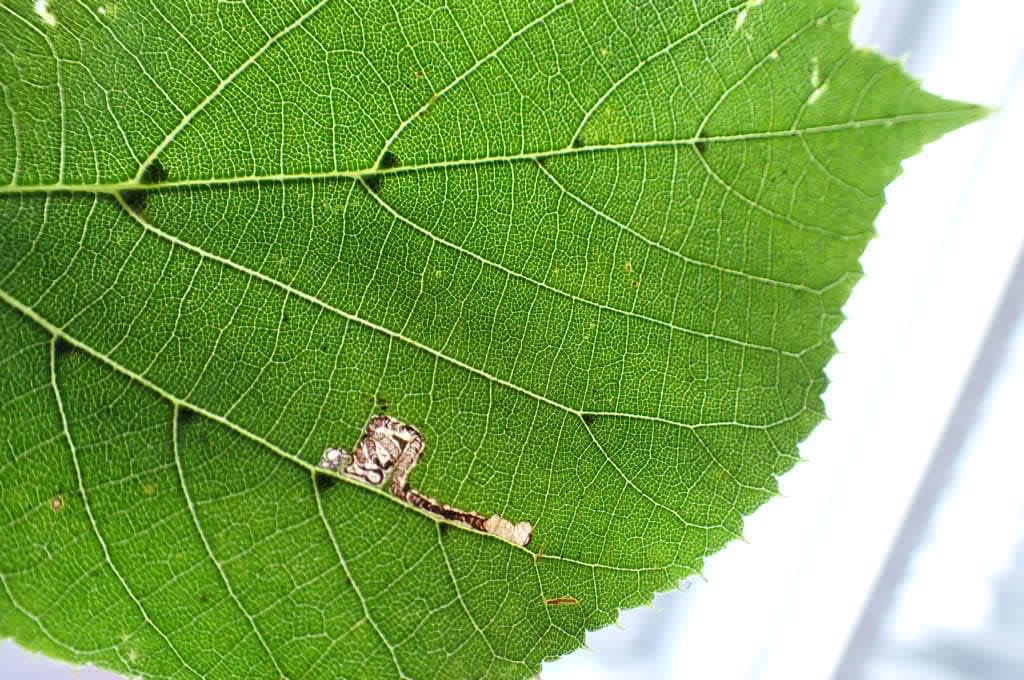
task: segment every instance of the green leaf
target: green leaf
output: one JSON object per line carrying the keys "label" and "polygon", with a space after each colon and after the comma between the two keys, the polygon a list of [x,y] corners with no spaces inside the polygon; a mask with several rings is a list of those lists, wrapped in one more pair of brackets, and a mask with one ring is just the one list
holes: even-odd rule
{"label": "green leaf", "polygon": [[[921,144],[981,116],[984,110],[927,95],[896,66],[849,43],[853,4],[844,0],[615,1],[261,2],[70,0],[0,6],[0,316],[0,634],[56,657],[150,678],[527,678],[546,660],[581,647],[585,634],[700,570],[704,558],[741,534],[743,518],[776,492],[776,478],[797,461],[797,445],[822,417],[823,370],[886,185]],[[413,508],[383,490],[315,471],[325,446],[352,447],[372,415],[383,411],[416,426],[427,450],[411,477],[413,486],[451,506],[534,525],[533,541],[524,548]]]}

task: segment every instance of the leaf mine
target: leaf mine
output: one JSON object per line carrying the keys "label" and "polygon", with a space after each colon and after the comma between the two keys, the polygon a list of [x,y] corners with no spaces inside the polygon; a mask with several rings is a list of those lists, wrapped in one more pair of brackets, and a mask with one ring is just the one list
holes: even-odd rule
{"label": "leaf mine", "polygon": [[[486,517],[478,512],[461,510],[440,502],[410,487],[408,478],[425,451],[425,439],[416,428],[390,416],[381,415],[371,419],[364,434],[351,452],[344,449],[330,448],[325,450],[319,463],[320,468],[345,475],[366,484],[379,487],[384,485],[386,478],[391,477],[390,491],[397,498],[409,504],[450,521],[462,524],[477,531],[491,534],[514,545],[525,546],[532,541],[533,525],[525,521],[514,523],[496,514]],[[322,476],[318,475],[318,487]]]}

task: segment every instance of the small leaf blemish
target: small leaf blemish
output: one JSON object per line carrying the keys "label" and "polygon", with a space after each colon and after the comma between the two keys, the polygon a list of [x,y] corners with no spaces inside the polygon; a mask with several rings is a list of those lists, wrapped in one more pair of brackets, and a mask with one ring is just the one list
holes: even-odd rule
{"label": "small leaf blemish", "polygon": [[59,336],[55,338],[54,350],[57,357],[65,356],[71,353],[75,350],[75,347],[68,342],[65,338]]}
{"label": "small leaf blemish", "polygon": [[130,190],[121,192],[121,198],[130,211],[138,215],[142,213],[146,206],[146,192],[142,190]]}
{"label": "small leaf blemish", "polygon": [[585,413],[587,414],[583,414],[582,418],[585,424],[589,426],[593,424],[596,419],[596,415],[589,413]]}
{"label": "small leaf blemish", "polygon": [[56,26],[58,22],[56,16],[50,11],[48,0],[36,0],[34,7],[35,12],[40,19],[47,25],[51,27]]}
{"label": "small leaf blemish", "polygon": [[363,182],[369,190],[374,193],[378,193],[380,185],[381,180],[379,175],[374,174],[370,174],[363,178]]}
{"label": "small leaf blemish", "polygon": [[579,135],[573,139],[571,144],[572,148],[578,149],[584,147],[585,143],[584,139],[582,135]]}
{"label": "small leaf blemish", "polygon": [[378,167],[381,169],[389,169],[399,165],[398,157],[390,151],[386,151],[381,157]]}
{"label": "small leaf blemish", "polygon": [[178,420],[179,424],[184,425],[193,421],[198,415],[195,411],[187,407],[181,406],[178,409]]}
{"label": "small leaf blemish", "polygon": [[573,606],[578,604],[578,600],[574,597],[570,596],[564,596],[562,597],[552,598],[544,600],[544,604],[548,606]]}
{"label": "small leaf blemish", "polygon": [[708,143],[705,137],[703,130],[695,142],[694,147],[701,156],[705,156],[708,148]]}
{"label": "small leaf blemish", "polygon": [[337,478],[322,474],[315,474],[314,477],[318,491],[322,493],[334,487],[338,481]]}
{"label": "small leaf blemish", "polygon": [[142,184],[156,184],[168,180],[168,174],[158,159],[154,159],[146,168],[142,175]]}
{"label": "small leaf blemish", "polygon": [[145,496],[150,497],[154,496],[157,491],[157,485],[153,483],[145,483],[142,487],[142,491]]}
{"label": "small leaf blemish", "polygon": [[61,495],[57,495],[51,499],[49,506],[54,513],[59,513],[63,509],[65,505],[65,501]]}

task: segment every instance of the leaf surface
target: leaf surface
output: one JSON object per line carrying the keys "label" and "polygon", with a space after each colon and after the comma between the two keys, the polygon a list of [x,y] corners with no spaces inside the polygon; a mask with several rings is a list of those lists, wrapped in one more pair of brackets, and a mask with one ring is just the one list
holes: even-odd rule
{"label": "leaf surface", "polygon": [[[776,492],[776,478],[797,461],[797,445],[821,419],[824,368],[886,185],[920,145],[983,114],[982,109],[927,95],[896,66],[849,43],[853,4],[842,0],[406,2],[168,2],[70,0],[0,6],[0,405],[0,634],[60,658],[151,678],[527,678],[546,660],[580,647],[585,634],[700,570],[704,558],[741,534],[743,518]],[[370,417],[384,411],[422,430],[427,448],[412,485],[452,506],[534,524],[534,539],[525,549],[418,511],[383,491],[315,473],[325,446],[353,446]]]}

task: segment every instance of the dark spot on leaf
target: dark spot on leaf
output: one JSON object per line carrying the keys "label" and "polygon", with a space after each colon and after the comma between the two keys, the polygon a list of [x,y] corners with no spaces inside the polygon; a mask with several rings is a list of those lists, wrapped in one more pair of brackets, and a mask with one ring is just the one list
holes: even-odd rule
{"label": "dark spot on leaf", "polygon": [[584,136],[580,135],[573,139],[571,146],[574,148],[581,148],[585,145]]}
{"label": "dark spot on leaf", "polygon": [[594,414],[587,413],[582,416],[584,423],[588,426],[594,423],[596,418]]}
{"label": "dark spot on leaf", "polygon": [[181,406],[178,411],[178,421],[180,425],[184,425],[194,421],[198,414],[193,410],[187,407]]}
{"label": "dark spot on leaf", "polygon": [[282,319],[283,323],[289,323],[290,319],[289,313],[285,312],[282,315]]}
{"label": "dark spot on leaf", "polygon": [[63,497],[61,495],[57,495],[51,499],[50,504],[51,509],[55,513],[59,512],[64,508],[65,504]]}
{"label": "dark spot on leaf", "polygon": [[370,191],[374,193],[378,193],[381,179],[379,175],[373,174],[366,176],[363,180],[365,184]]}
{"label": "dark spot on leaf", "polygon": [[442,538],[447,537],[450,529],[450,525],[446,523],[441,523],[439,526],[439,531]]}
{"label": "dark spot on leaf", "polygon": [[135,214],[140,214],[145,209],[146,203],[146,192],[141,190],[129,190],[121,193],[121,197],[127,207]]}
{"label": "dark spot on leaf", "polygon": [[210,601],[210,597],[208,593],[204,593],[200,594],[199,599],[200,603],[205,604],[206,604]]}
{"label": "dark spot on leaf", "polygon": [[55,340],[55,352],[58,357],[66,356],[74,351],[75,347],[62,337],[57,337]]}
{"label": "dark spot on leaf", "polygon": [[385,396],[381,395],[377,395],[376,400],[376,406],[377,410],[383,413],[387,411],[389,407],[389,401]]}
{"label": "dark spot on leaf", "polygon": [[144,169],[141,180],[143,184],[156,184],[167,180],[168,174],[158,159],[154,159],[152,163]]}
{"label": "dark spot on leaf", "polygon": [[696,150],[701,156],[705,155],[708,147],[708,143],[705,138],[705,134],[702,130],[694,146]]}
{"label": "dark spot on leaf", "polygon": [[543,166],[544,166],[546,162],[548,157],[546,156],[541,156],[535,159],[538,165]]}
{"label": "dark spot on leaf", "polygon": [[386,151],[382,156],[378,166],[381,169],[387,169],[395,167],[399,165],[399,161],[396,155],[390,151]]}
{"label": "dark spot on leaf", "polygon": [[315,481],[318,491],[322,493],[334,487],[339,480],[335,477],[323,474],[315,474]]}

